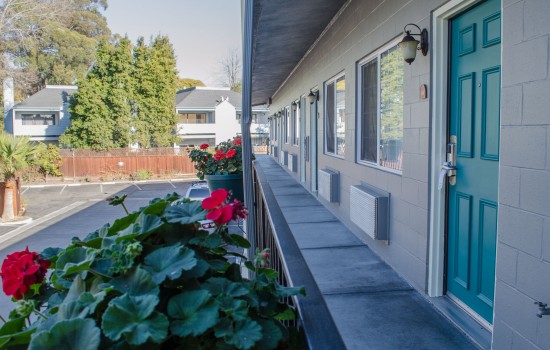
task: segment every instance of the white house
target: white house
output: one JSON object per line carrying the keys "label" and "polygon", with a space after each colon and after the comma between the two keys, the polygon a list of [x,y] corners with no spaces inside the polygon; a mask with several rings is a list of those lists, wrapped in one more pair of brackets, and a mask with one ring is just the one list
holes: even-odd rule
{"label": "white house", "polygon": [[70,116],[67,109],[70,96],[77,91],[77,86],[53,85],[46,85],[46,87],[23,101],[14,105],[13,98],[13,81],[9,79],[4,82],[4,110],[5,112],[4,127],[6,131],[16,136],[29,136],[32,141],[53,142],[57,142],[60,136],[70,124]]}
{"label": "white house", "polygon": [[[241,111],[241,94],[230,90],[226,88],[192,87],[177,92],[175,100],[178,118],[177,131],[181,139],[179,146],[193,146],[206,143],[212,146],[239,134],[241,129],[240,123]],[[267,115],[269,111],[266,107],[253,107],[253,120],[251,128],[252,139],[253,145],[263,145],[268,135],[268,126]]]}

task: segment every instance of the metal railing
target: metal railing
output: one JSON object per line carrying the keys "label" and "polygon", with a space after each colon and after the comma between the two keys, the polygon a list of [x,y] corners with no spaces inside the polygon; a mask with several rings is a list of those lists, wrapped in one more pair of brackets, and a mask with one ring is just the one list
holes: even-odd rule
{"label": "metal railing", "polygon": [[286,221],[263,171],[260,166],[253,166],[254,209],[256,228],[254,233],[256,246],[260,251],[268,247],[270,251],[270,267],[278,272],[278,282],[284,286],[304,286],[307,296],[299,296],[286,298],[282,300],[296,310],[299,318],[286,324],[295,325],[303,331],[307,348],[312,349],[326,349],[337,350],[346,348],[323,297]]}

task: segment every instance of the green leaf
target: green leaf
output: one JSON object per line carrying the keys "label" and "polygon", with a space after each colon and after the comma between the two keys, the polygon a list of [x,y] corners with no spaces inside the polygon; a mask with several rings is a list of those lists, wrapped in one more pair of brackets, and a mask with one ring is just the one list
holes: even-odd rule
{"label": "green leaf", "polygon": [[165,209],[170,203],[169,201],[161,200],[156,201],[158,202],[152,203],[148,206],[144,208],[142,212],[146,214],[154,215],[158,215],[162,214]]}
{"label": "green leaf", "polygon": [[101,333],[94,320],[90,319],[72,319],[58,322],[51,330],[42,332],[33,337],[30,343],[29,350],[46,350],[50,349],[55,350],[95,350],[99,348],[101,337]]}
{"label": "green leaf", "polygon": [[139,267],[138,267],[131,270],[124,275],[115,278],[105,285],[111,285],[116,290],[122,293],[126,293],[132,296],[137,296],[151,294],[158,295],[159,289],[149,273]]}
{"label": "green leaf", "polygon": [[232,282],[226,278],[220,277],[213,277],[204,282],[202,286],[205,289],[215,296],[222,294],[229,285]]}
{"label": "green leaf", "polygon": [[214,300],[209,292],[205,290],[192,291],[184,292],[170,299],[168,306],[168,314],[176,320],[172,321],[171,328],[172,333],[182,337],[190,335],[197,336],[203,333],[212,327],[217,323],[219,318],[218,303]]}
{"label": "green leaf", "polygon": [[248,305],[246,301],[229,297],[228,296],[219,298],[220,308],[226,315],[230,317],[236,321],[242,321],[248,319]]}
{"label": "green leaf", "polygon": [[234,245],[247,249],[251,247],[251,245],[249,241],[245,238],[240,235],[236,234],[231,234],[230,236],[234,244]]}
{"label": "green leaf", "polygon": [[178,244],[174,246],[170,246],[158,249],[146,256],[142,267],[151,274],[154,282],[158,284],[162,283],[167,277],[171,280],[179,278],[183,270],[190,270],[197,265],[197,259],[194,258],[194,251]]}
{"label": "green leaf", "polygon": [[0,330],[0,349],[13,348],[19,345],[28,345],[30,341],[32,334],[37,330],[33,328],[31,329],[25,329],[25,318],[21,317],[19,318],[13,319],[3,324]]}
{"label": "green leaf", "polygon": [[306,294],[304,287],[286,287],[279,285],[277,285],[276,290],[274,294],[278,297],[288,297],[300,294],[305,296]]}
{"label": "green leaf", "polygon": [[274,316],[275,319],[283,321],[286,320],[293,320],[295,319],[295,315],[294,311],[290,309],[286,309],[286,310]]}
{"label": "green leaf", "polygon": [[166,316],[154,310],[159,301],[158,297],[153,295],[134,296],[124,295],[112,300],[109,305],[102,318],[102,327],[106,336],[112,340],[117,341],[123,336],[130,345],[140,345],[145,343],[150,340],[156,343],[162,342],[167,335],[169,322]]}
{"label": "green leaf", "polygon": [[119,232],[125,229],[135,222],[136,218],[141,214],[137,212],[128,215],[122,218],[115,220],[113,224],[109,229],[109,236],[114,235]]}
{"label": "green leaf", "polygon": [[262,329],[260,325],[256,322],[252,320],[242,321],[236,322],[234,330],[234,334],[225,338],[225,339],[229,344],[233,345],[239,349],[249,349],[253,347],[256,342],[262,338]]}
{"label": "green leaf", "polygon": [[262,337],[255,346],[263,350],[269,350],[276,349],[279,343],[283,338],[283,333],[281,329],[281,325],[272,320],[262,319],[257,320],[261,327]]}
{"label": "green leaf", "polygon": [[88,270],[90,266],[94,259],[94,254],[87,251],[87,249],[80,247],[76,247],[69,250],[65,250],[59,257],[56,263],[56,269],[64,271],[61,276],[68,276],[75,273],[83,271]]}
{"label": "green leaf", "polygon": [[206,216],[206,211],[203,210],[201,202],[197,201],[196,202],[182,203],[175,205],[167,207],[164,212],[164,216],[168,223],[174,223],[187,224],[194,223],[200,220],[204,220]]}
{"label": "green leaf", "polygon": [[152,233],[159,228],[164,224],[158,216],[154,215],[150,215],[142,213],[136,219],[134,223],[129,226],[125,229],[119,232],[119,236],[116,241],[120,241],[126,239],[131,239],[136,238],[143,239],[147,236]]}
{"label": "green leaf", "polygon": [[40,258],[50,261],[51,265],[53,265],[56,263],[58,256],[63,250],[62,248],[50,248],[46,248],[46,249],[40,253]]}
{"label": "green leaf", "polygon": [[257,274],[263,274],[269,279],[277,279],[278,275],[279,275],[278,272],[272,269],[266,268],[258,268],[257,270]]}
{"label": "green leaf", "polygon": [[204,276],[209,269],[210,267],[208,263],[205,260],[197,258],[197,263],[195,267],[188,271],[183,271],[181,277],[184,280],[189,280],[194,278],[198,278]]}

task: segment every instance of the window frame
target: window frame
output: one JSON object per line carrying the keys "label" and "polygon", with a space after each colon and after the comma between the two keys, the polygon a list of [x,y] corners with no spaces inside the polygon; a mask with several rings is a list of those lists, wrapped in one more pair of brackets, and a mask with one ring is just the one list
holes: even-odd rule
{"label": "window frame", "polygon": [[300,111],[300,99],[293,101],[293,107],[291,110],[292,115],[291,119],[292,121],[292,145],[295,146],[299,146],[300,139],[299,131],[299,127],[300,119],[299,115]]}
{"label": "window frame", "polygon": [[284,135],[283,136],[283,140],[285,144],[290,144],[292,135],[291,134],[291,128],[292,126],[290,122],[291,122],[290,106],[286,106],[285,108],[284,106],[283,117],[283,131]]}
{"label": "window frame", "polygon": [[[338,143],[337,132],[336,123],[337,125],[337,116],[336,112],[337,108],[336,91],[336,84],[338,80],[343,77],[345,82],[345,70],[335,75],[323,83],[323,91],[324,95],[323,104],[323,154],[329,156],[341,159],[345,159],[345,150],[343,155],[338,155],[337,150]],[[327,87],[332,83],[334,83],[334,123],[333,127],[334,135],[334,153],[329,153],[327,146],[327,121],[328,116],[327,111],[327,106],[328,98]],[[346,96],[347,87],[344,91],[344,103]],[[345,133],[344,135],[344,142],[345,140]],[[345,118],[344,123],[345,125]]]}
{"label": "window frame", "polygon": [[[403,175],[403,170],[398,170],[383,166],[380,163],[381,118],[380,107],[381,98],[380,73],[380,58],[383,53],[394,47],[398,47],[401,38],[397,38],[378,48],[373,52],[363,58],[356,63],[356,131],[356,163],[362,165],[399,175]],[[361,70],[363,66],[374,60],[377,59],[377,132],[376,162],[373,162],[361,159],[361,151],[362,145],[361,141],[362,125],[362,118],[361,114],[362,102],[362,83]],[[403,102],[403,108],[405,105],[403,100]]]}
{"label": "window frame", "polygon": [[[27,112],[28,111],[24,111],[20,113],[21,125],[26,126],[57,126],[59,123],[59,116],[58,112],[52,111],[35,112],[31,111]],[[46,124],[24,123],[28,121],[34,122],[38,120],[46,121],[51,120],[53,124]],[[47,119],[41,117],[45,116],[54,117]],[[38,115],[42,119],[33,119]],[[31,116],[31,118],[27,119],[28,116]]]}

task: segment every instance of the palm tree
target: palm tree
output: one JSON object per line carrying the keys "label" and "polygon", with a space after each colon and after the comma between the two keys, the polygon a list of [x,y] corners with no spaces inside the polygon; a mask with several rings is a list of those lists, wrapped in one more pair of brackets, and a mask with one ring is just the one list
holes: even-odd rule
{"label": "palm tree", "polygon": [[15,137],[2,131],[0,135],[0,175],[5,183],[5,188],[2,219],[7,220],[13,220],[16,214],[13,209],[14,203],[14,192],[16,175],[30,165],[32,161],[32,157],[36,152],[36,147],[30,144],[28,137]]}

